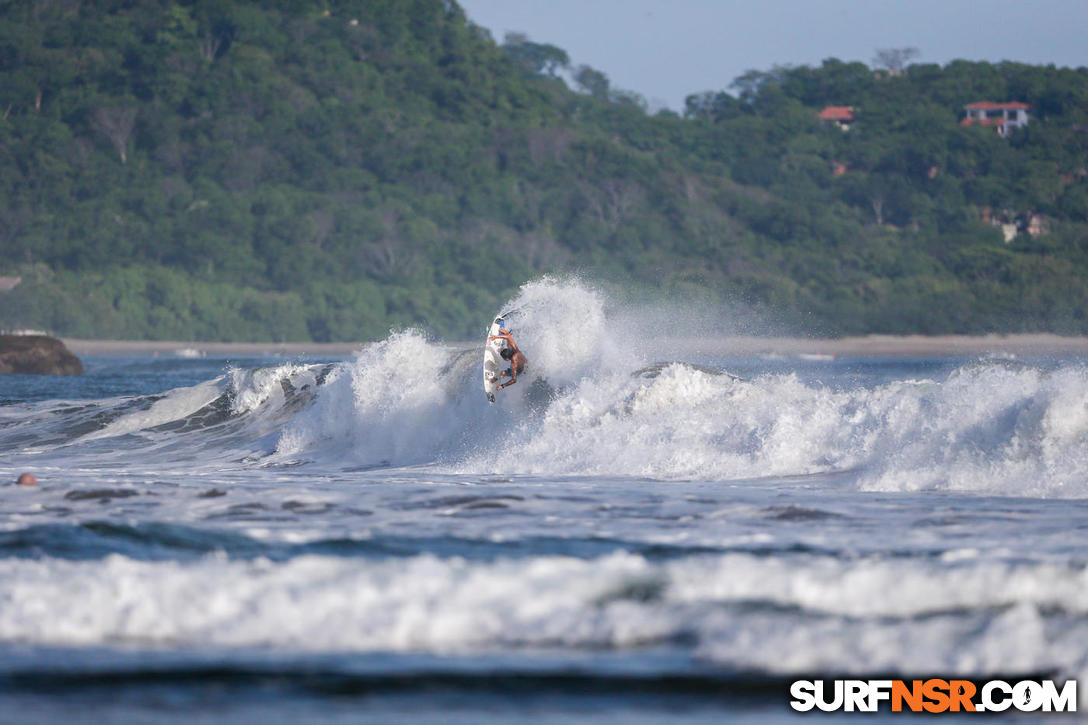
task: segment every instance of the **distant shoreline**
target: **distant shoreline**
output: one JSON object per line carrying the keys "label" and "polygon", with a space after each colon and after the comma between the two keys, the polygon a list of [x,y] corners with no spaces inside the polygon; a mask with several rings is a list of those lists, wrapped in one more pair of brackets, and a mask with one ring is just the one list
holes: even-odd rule
{"label": "distant shoreline", "polygon": [[[1088,355],[1088,337],[1066,337],[1047,333],[979,336],[959,335],[921,336],[874,335],[854,337],[817,339],[788,337],[729,336],[711,339],[679,339],[674,342],[688,352],[723,355],[806,355],[860,357],[954,357],[984,355],[990,353],[1033,356],[1060,355]],[[270,356],[277,355],[349,356],[369,344],[364,342],[326,343],[294,343],[248,342],[244,343],[156,341],[88,340],[62,338],[66,346],[76,355],[168,355],[182,357],[208,355]],[[444,344],[457,347],[472,346],[472,341],[453,341]]]}

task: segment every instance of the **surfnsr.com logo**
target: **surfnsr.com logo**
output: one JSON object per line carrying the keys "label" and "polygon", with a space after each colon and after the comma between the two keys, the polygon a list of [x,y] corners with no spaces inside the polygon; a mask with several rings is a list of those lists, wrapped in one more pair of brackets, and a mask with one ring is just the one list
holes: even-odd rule
{"label": "surfnsr.com logo", "polygon": [[790,689],[792,709],[803,712],[818,709],[822,711],[873,712],[889,706],[892,712],[1003,712],[1011,708],[1022,712],[1077,712],[1077,680],[1068,680],[1060,687],[1052,680],[1027,680],[1011,683],[1000,680],[992,680],[979,684],[969,680],[934,679],[924,680],[835,680],[830,683],[823,680],[801,680],[793,682]]}

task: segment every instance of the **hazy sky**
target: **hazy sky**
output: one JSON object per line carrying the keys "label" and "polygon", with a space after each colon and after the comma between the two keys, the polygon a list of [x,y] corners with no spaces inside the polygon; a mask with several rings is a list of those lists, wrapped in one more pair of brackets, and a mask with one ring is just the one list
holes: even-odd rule
{"label": "hazy sky", "polygon": [[921,55],[914,61],[944,63],[957,58],[994,61],[1006,60],[1074,67],[1088,65],[1088,0],[458,0],[472,21],[489,29],[500,43],[506,31],[525,32],[535,42],[553,43],[567,51],[573,64],[587,64],[607,73],[615,87],[639,91],[655,106],[666,105],[679,111],[688,93],[727,89],[732,80],[748,69],[769,70],[774,64],[817,65],[827,57],[870,63],[877,48],[917,47]]}

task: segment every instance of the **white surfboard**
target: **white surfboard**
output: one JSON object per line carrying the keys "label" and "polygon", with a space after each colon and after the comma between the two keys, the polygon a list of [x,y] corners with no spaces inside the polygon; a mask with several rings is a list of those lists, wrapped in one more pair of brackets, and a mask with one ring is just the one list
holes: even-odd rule
{"label": "white surfboard", "polygon": [[484,391],[490,403],[494,403],[496,391],[500,383],[501,371],[509,365],[500,355],[501,351],[509,345],[506,338],[501,336],[505,321],[503,317],[497,317],[490,326],[484,352],[483,367],[483,381]]}

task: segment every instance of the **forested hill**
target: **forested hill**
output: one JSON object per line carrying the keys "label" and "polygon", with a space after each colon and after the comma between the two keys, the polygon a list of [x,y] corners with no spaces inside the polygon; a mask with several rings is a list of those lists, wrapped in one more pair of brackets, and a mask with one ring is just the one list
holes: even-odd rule
{"label": "forested hill", "polygon": [[[778,68],[721,81],[723,90],[691,95],[685,114],[647,112],[644,101],[555,47],[518,35],[495,41],[451,0],[196,0],[8,0],[0,3],[0,275],[23,279],[0,295],[0,327],[39,327],[70,336],[212,340],[354,340],[380,337],[392,326],[420,326],[448,338],[473,334],[517,284],[542,274],[572,271],[634,289],[737,302],[818,333],[1088,330],[1088,71],[1005,63],[917,64],[883,69],[828,59],[820,67]],[[965,104],[981,101],[1028,103],[1029,125],[1002,138],[992,125],[961,125]],[[849,131],[817,117],[826,106],[852,106]]]}

